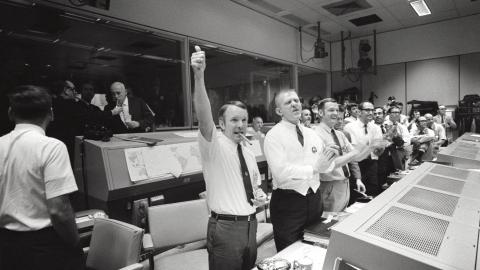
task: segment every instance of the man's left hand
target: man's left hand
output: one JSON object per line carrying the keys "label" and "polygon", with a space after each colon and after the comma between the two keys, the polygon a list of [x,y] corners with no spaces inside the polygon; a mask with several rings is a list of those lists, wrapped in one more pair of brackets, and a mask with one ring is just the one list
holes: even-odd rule
{"label": "man's left hand", "polygon": [[140,126],[139,122],[135,121],[129,121],[125,122],[126,126],[130,129],[138,128]]}

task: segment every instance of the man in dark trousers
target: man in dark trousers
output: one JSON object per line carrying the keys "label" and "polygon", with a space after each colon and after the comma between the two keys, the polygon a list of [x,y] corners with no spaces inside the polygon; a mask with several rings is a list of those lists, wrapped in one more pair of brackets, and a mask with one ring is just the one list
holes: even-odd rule
{"label": "man in dark trousers", "polygon": [[222,106],[219,111],[219,124],[222,132],[218,132],[214,123],[209,99],[207,95],[204,79],[204,73],[206,66],[205,53],[197,45],[191,57],[191,65],[193,70],[195,83],[193,100],[199,124],[199,133],[198,140],[207,194],[207,203],[212,212],[208,223],[207,238],[207,247],[209,258],[209,270],[251,270],[255,264],[257,254],[256,231],[257,233],[256,205],[264,203],[266,198],[265,194],[258,186],[262,183],[253,151],[243,143],[248,123],[248,115],[245,104],[239,101],[232,101]]}
{"label": "man in dark trousers", "polygon": [[318,220],[321,216],[323,211],[321,196],[319,191],[320,181],[320,173],[332,171],[335,166],[333,162],[336,150],[326,147],[322,140],[318,137],[314,130],[301,125],[300,121],[302,106],[297,93],[293,89],[280,91],[275,97],[276,113],[283,119],[267,133],[264,144],[264,153],[272,172],[273,180],[273,192],[270,206],[271,218],[274,231],[274,238],[277,252],[303,237],[303,230],[308,223]]}
{"label": "man in dark trousers", "polygon": [[110,89],[113,101],[105,107],[104,111],[111,111],[112,115],[112,120],[108,125],[114,133],[140,133],[150,131],[154,120],[154,116],[151,110],[149,109],[147,104],[140,98],[131,96],[127,96],[127,91],[124,84],[120,82],[113,82]]}
{"label": "man in dark trousers", "polygon": [[75,192],[77,188],[65,144],[56,139],[45,136],[45,129],[53,118],[51,97],[44,89],[34,86],[19,86],[9,97],[10,103],[9,116],[16,124],[15,129],[0,138],[0,269],[62,269],[82,269],[82,250],[78,247],[79,239],[73,211],[68,197],[69,193]]}

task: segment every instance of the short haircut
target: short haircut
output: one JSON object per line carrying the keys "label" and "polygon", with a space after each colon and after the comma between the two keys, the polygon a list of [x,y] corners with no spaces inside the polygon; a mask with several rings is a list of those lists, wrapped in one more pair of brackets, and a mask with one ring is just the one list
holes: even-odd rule
{"label": "short haircut", "polygon": [[280,90],[275,97],[275,104],[276,108],[277,108],[281,107],[279,106],[279,102],[280,96],[284,95],[282,94],[293,92],[297,94],[298,95],[294,89],[282,89],[284,90]]}
{"label": "short haircut", "polygon": [[416,109],[412,111],[414,112],[412,113],[418,112],[419,113],[421,112],[417,109]]}
{"label": "short haircut", "polygon": [[345,106],[340,104],[339,105],[339,112],[344,113],[345,111]]}
{"label": "short haircut", "polygon": [[352,108],[356,107],[357,108],[358,108],[358,104],[354,103],[348,103],[346,108],[348,112],[351,112]]}
{"label": "short haircut", "polygon": [[113,82],[110,87],[111,88],[115,86],[118,86],[124,89],[125,91],[126,89],[125,85],[121,82],[115,81],[117,82]]}
{"label": "short haircut", "polygon": [[385,114],[385,111],[383,107],[377,106],[378,107],[374,107],[374,113],[377,109],[381,109],[382,113]]}
{"label": "short haircut", "polygon": [[373,103],[366,101],[363,102],[361,102],[358,106],[359,109],[362,110],[365,108],[365,104],[368,104],[366,103],[371,104]]}
{"label": "short haircut", "polygon": [[401,112],[399,107],[396,105],[392,105],[394,106],[390,106],[387,112],[389,115],[393,109],[397,109]]}
{"label": "short haircut", "polygon": [[247,110],[247,107],[243,102],[239,101],[229,101],[226,103],[219,109],[218,114],[219,119],[224,119],[224,114],[230,105],[231,106],[235,106],[241,108],[245,110]]}
{"label": "short haircut", "polygon": [[327,98],[323,99],[319,102],[318,107],[319,110],[324,110],[325,104],[329,102],[336,103],[337,103],[335,99],[331,98]]}
{"label": "short haircut", "polygon": [[51,111],[52,103],[52,99],[47,90],[41,87],[36,86],[32,85],[23,85],[15,88],[9,95],[9,99],[11,111],[13,113],[14,117],[23,120],[37,120],[45,118],[47,114]]}

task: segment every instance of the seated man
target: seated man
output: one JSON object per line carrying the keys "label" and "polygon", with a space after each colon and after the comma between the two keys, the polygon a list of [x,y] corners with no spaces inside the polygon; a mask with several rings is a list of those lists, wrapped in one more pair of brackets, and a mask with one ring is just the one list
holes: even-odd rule
{"label": "seated man", "polygon": [[[437,115],[433,117],[434,122],[439,124],[443,126],[445,130],[446,134],[447,139],[451,139],[453,136],[452,132],[457,128],[457,126],[455,122],[451,116],[447,115],[446,114],[446,108],[443,104],[438,107],[438,113]],[[449,141],[445,141],[444,145],[445,147],[448,142]]]}
{"label": "seated man", "polygon": [[420,165],[423,161],[424,154],[429,151],[431,151],[432,145],[433,140],[435,139],[435,135],[433,130],[429,129],[427,126],[427,119],[423,116],[418,117],[418,129],[412,134],[411,142],[413,147],[412,160],[410,163],[411,166],[416,166]]}
{"label": "seated man", "polygon": [[114,82],[111,86],[111,92],[114,103],[106,105],[104,111],[111,111],[112,115],[112,119],[109,126],[114,133],[139,133],[149,131],[154,121],[154,117],[152,111],[149,109],[147,104],[140,98],[131,96],[127,96],[127,91],[124,84],[120,82]]}

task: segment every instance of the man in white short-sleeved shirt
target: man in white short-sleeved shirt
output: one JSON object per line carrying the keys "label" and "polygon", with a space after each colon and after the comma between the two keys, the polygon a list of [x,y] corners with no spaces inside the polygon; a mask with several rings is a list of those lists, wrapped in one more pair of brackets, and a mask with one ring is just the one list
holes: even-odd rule
{"label": "man in white short-sleeved shirt", "polygon": [[255,216],[256,210],[255,206],[264,203],[267,195],[257,187],[260,183],[260,176],[254,153],[244,143],[248,120],[248,114],[245,105],[239,101],[232,101],[222,106],[219,111],[219,122],[222,132],[217,132],[213,119],[210,102],[206,92],[204,77],[204,72],[206,65],[205,53],[195,46],[196,52],[192,53],[191,62],[195,80],[194,104],[199,124],[199,146],[203,171],[207,193],[207,202],[211,211],[207,232],[207,248],[209,256],[209,270],[219,269],[248,270],[254,267],[257,253],[256,235],[257,229],[257,222]]}
{"label": "man in white short-sleeved shirt", "polygon": [[45,136],[45,129],[52,118],[51,105],[51,99],[46,90],[33,86],[19,86],[10,97],[10,104],[9,115],[15,121],[16,125],[14,130],[0,138],[0,269],[82,269],[82,254],[81,249],[77,247],[79,239],[73,211],[68,197],[69,193],[75,192],[77,188],[71,167],[66,146],[59,140]]}

